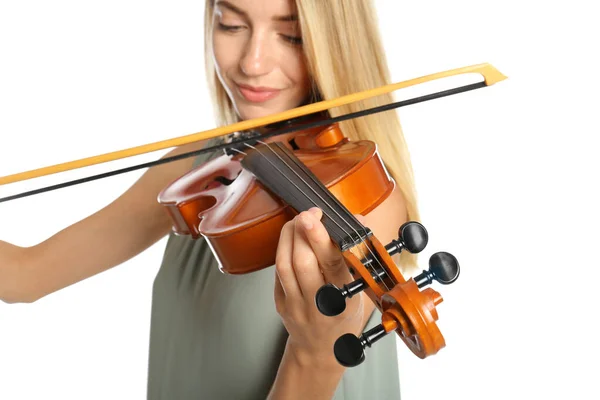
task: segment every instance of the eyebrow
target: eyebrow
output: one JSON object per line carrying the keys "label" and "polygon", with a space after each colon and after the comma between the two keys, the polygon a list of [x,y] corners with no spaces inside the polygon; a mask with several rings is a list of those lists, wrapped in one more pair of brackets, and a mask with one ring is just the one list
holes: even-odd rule
{"label": "eyebrow", "polygon": [[[224,0],[217,0],[216,4],[228,9],[244,17],[248,17],[247,13],[229,2]],[[293,22],[298,20],[298,16],[295,14],[291,14],[289,15],[284,15],[274,16],[272,19],[275,21]]]}

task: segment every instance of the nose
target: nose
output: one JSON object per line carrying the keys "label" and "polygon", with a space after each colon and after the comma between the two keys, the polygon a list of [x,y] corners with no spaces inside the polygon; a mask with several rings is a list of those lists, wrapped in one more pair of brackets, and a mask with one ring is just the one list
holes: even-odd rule
{"label": "nose", "polygon": [[273,67],[273,54],[269,50],[269,46],[266,33],[256,32],[252,34],[240,61],[240,67],[243,73],[249,76],[261,76],[269,73]]}

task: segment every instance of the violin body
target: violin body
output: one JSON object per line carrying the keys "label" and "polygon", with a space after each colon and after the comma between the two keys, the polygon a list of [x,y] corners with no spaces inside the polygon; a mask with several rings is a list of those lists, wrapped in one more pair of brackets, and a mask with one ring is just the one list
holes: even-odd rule
{"label": "violin body", "polygon": [[[240,161],[242,156],[233,157],[222,155],[194,169],[169,185],[158,196],[159,202],[164,205],[173,222],[173,232],[179,235],[190,235],[194,238],[205,237],[218,260],[222,271],[231,274],[243,274],[259,270],[275,264],[275,256],[281,228],[298,213],[261,184],[252,173],[244,169]],[[297,132],[283,139],[293,150],[294,154],[352,214],[366,214],[382,202],[394,189],[395,183],[388,175],[378,154],[376,144],[370,141],[350,141],[343,136],[337,124],[326,127]]]}

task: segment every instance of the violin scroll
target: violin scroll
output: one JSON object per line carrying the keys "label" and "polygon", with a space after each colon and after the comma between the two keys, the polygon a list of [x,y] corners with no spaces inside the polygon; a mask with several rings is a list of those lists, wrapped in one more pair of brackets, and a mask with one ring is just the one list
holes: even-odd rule
{"label": "violin scroll", "polygon": [[[350,367],[357,366],[365,360],[365,349],[391,332],[396,331],[400,337],[414,354],[421,358],[437,353],[446,343],[436,323],[438,316],[436,306],[443,301],[441,295],[431,288],[421,289],[435,281],[445,285],[455,282],[460,273],[460,266],[456,257],[447,252],[438,252],[431,256],[429,262],[429,270],[425,270],[414,278],[406,280],[398,273],[389,269],[388,256],[404,250],[416,253],[424,250],[428,239],[426,229],[420,224],[410,220],[399,229],[399,239],[384,247],[388,254],[373,261],[373,257],[377,257],[377,251],[373,252],[369,260],[363,259],[361,262],[364,267],[358,274],[355,270],[361,267],[349,257],[352,275],[359,275],[365,271],[371,276],[364,276],[339,289],[330,284],[324,286],[318,291],[315,299],[318,308],[325,316],[339,315],[345,308],[345,300],[362,291],[366,292],[382,313],[382,323],[358,337],[351,333],[344,334],[335,342],[333,351],[337,360],[343,366]],[[376,239],[372,237],[374,250],[381,248]]]}

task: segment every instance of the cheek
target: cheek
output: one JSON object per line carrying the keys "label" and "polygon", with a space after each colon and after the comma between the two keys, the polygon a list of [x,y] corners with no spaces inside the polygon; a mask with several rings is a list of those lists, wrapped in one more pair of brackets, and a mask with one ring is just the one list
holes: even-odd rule
{"label": "cheek", "polygon": [[310,87],[310,80],[307,66],[304,59],[303,55],[300,53],[295,56],[296,57],[291,58],[292,62],[285,63],[286,70],[286,74],[294,81],[300,91],[304,92],[308,92]]}
{"label": "cheek", "polygon": [[236,60],[234,48],[233,44],[228,42],[227,38],[224,38],[219,35],[215,34],[213,38],[213,51],[215,66],[219,75],[224,75],[230,69],[236,65]]}

